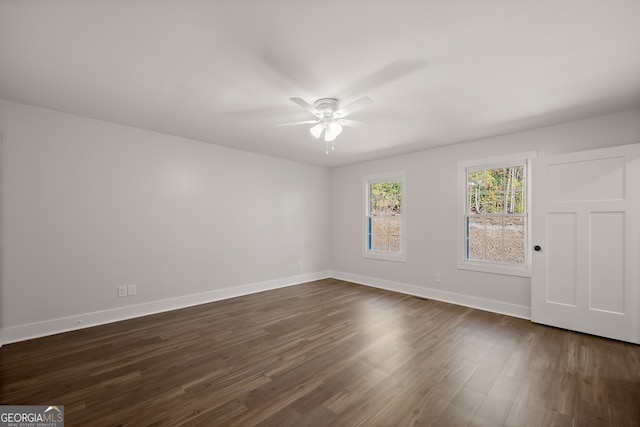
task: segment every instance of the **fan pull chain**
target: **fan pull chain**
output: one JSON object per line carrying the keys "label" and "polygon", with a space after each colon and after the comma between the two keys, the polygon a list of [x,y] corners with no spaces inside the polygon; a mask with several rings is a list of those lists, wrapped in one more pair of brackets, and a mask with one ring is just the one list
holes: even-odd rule
{"label": "fan pull chain", "polygon": [[[328,155],[329,153],[329,142],[325,140],[325,155]],[[331,151],[335,151],[335,148],[334,141],[331,141]]]}

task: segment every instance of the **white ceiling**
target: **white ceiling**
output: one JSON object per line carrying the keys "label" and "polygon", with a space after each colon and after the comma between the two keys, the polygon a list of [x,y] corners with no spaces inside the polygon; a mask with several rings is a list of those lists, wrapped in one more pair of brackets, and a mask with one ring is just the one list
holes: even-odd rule
{"label": "white ceiling", "polygon": [[[245,150],[330,167],[541,126],[640,106],[640,0],[346,0],[114,1],[0,0],[0,98]],[[317,98],[335,97],[345,104],[367,95],[376,103],[349,118],[376,122],[371,126],[345,129],[336,141],[336,151],[324,155],[324,145],[309,135],[308,126],[276,127],[278,123],[311,119],[311,115],[288,99],[299,96],[311,103]]]}

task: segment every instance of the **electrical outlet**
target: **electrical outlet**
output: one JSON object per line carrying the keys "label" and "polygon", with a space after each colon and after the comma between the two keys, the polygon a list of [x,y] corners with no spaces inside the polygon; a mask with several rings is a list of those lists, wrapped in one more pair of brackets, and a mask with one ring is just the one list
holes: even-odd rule
{"label": "electrical outlet", "polygon": [[127,286],[123,286],[125,285],[121,286],[118,286],[118,297],[126,297],[127,295]]}
{"label": "electrical outlet", "polygon": [[129,284],[127,287],[127,294],[130,296],[136,295],[137,291],[137,289],[136,284]]}
{"label": "electrical outlet", "polygon": [[441,282],[441,278],[440,273],[434,273],[434,282],[439,283]]}

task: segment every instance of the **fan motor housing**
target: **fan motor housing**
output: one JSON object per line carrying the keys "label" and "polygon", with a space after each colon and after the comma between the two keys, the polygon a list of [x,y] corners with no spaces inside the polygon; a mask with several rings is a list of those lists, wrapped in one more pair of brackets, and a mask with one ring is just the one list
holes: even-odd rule
{"label": "fan motor housing", "polygon": [[324,114],[326,116],[330,116],[339,109],[339,101],[334,98],[321,98],[314,102],[313,107]]}

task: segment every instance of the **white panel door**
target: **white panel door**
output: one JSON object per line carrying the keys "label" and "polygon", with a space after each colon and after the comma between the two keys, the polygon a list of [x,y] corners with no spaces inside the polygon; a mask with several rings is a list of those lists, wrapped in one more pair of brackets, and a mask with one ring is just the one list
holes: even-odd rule
{"label": "white panel door", "polygon": [[532,263],[532,321],[539,323],[640,344],[640,143],[623,146],[537,158],[532,161],[532,243],[534,247]]}

